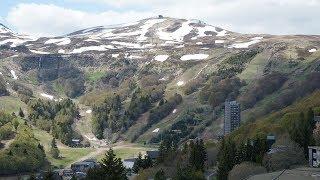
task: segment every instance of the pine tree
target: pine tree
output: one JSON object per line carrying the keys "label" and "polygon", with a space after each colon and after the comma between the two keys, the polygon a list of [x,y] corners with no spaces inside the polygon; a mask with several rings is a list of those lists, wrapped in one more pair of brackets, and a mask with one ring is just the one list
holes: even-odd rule
{"label": "pine tree", "polygon": [[253,152],[255,156],[254,158],[254,162],[258,163],[262,163],[263,157],[265,153],[268,149],[267,148],[267,143],[266,139],[257,138],[254,142]]}
{"label": "pine tree", "polygon": [[314,113],[312,109],[309,109],[306,115],[306,117],[303,112],[300,113],[298,121],[295,121],[295,122],[290,130],[289,128],[289,132],[291,139],[298,143],[300,146],[304,148],[304,152],[306,157],[308,156],[308,146],[312,145],[314,144],[313,133],[314,128],[315,130]]}
{"label": "pine tree", "polygon": [[159,148],[159,155],[157,159],[157,162],[158,164],[164,162],[164,160],[166,156],[167,153],[165,148],[164,141],[161,141]]}
{"label": "pine tree", "polygon": [[220,180],[227,180],[228,174],[231,169],[232,169],[236,162],[235,160],[236,154],[236,148],[235,144],[232,140],[228,138],[229,139],[223,139],[221,143],[218,155],[218,168],[217,179]]}
{"label": "pine tree", "polygon": [[143,162],[143,168],[145,169],[153,166],[153,162],[151,158],[149,157],[151,156],[145,155]]}
{"label": "pine tree", "polygon": [[58,157],[59,159],[59,153],[60,153],[58,148],[56,142],[55,138],[53,138],[51,144],[51,148],[50,152],[53,158],[57,159]]}
{"label": "pine tree", "polygon": [[203,141],[201,140],[196,140],[196,144],[190,143],[190,151],[189,162],[192,167],[196,170],[204,171],[204,167],[207,156],[206,157],[206,152]]}
{"label": "pine tree", "polygon": [[126,180],[128,179],[126,175],[126,170],[120,158],[116,158],[116,155],[115,155],[113,150],[111,148],[107,153],[105,158],[103,158],[101,162],[101,166],[96,168],[90,169],[87,174],[87,179],[90,180],[114,180],[112,179],[119,180]]}
{"label": "pine tree", "polygon": [[22,119],[23,117],[24,119],[25,115],[22,109],[20,107],[19,111],[19,115]]}
{"label": "pine tree", "polygon": [[202,138],[199,142],[199,156],[200,154],[199,158],[200,162],[199,164],[200,170],[204,171],[205,161],[206,163],[207,158],[207,154],[205,146],[203,141]]}
{"label": "pine tree", "polygon": [[17,131],[19,125],[19,121],[16,119],[13,120],[13,125],[16,131]]}
{"label": "pine tree", "polygon": [[163,169],[161,169],[155,174],[154,179],[155,180],[166,180],[165,171],[164,173]]}
{"label": "pine tree", "polygon": [[132,170],[134,173],[138,173],[140,169],[142,166],[143,162],[142,158],[142,154],[140,152],[138,156],[138,157],[134,163]]}

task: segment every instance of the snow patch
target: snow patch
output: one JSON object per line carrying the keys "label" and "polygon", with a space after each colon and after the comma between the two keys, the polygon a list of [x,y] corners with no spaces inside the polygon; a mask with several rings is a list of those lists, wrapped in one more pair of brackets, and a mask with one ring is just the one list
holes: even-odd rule
{"label": "snow patch", "polygon": [[149,29],[155,25],[155,24],[160,23],[166,20],[164,19],[149,19],[151,20],[147,20],[144,24],[145,25],[141,26],[141,30],[140,34],[142,34],[136,39],[139,41],[143,41],[147,40],[148,37],[146,37],[146,33],[147,34]]}
{"label": "snow patch", "polygon": [[58,39],[51,39],[47,40],[44,44],[55,44],[60,46],[65,45],[67,45],[71,43],[71,42],[70,38],[60,38]]}
{"label": "snow patch", "polygon": [[187,54],[189,55],[185,55],[180,58],[182,61],[195,60],[201,60],[206,59],[210,56],[207,54]]}
{"label": "snow patch", "polygon": [[100,43],[101,42],[95,39],[89,39],[91,38],[85,40],[83,41],[90,42],[96,42]]}
{"label": "snow patch", "polygon": [[205,37],[208,36],[204,33],[206,32],[216,32],[217,34],[216,28],[213,26],[208,26],[208,25],[204,27],[198,27],[198,36],[195,38],[200,37]]}
{"label": "snow patch", "polygon": [[167,55],[157,55],[155,58],[156,62],[157,61],[163,62],[165,61],[170,57]]}
{"label": "snow patch", "polygon": [[146,44],[142,45],[133,43],[125,42],[115,41],[113,41],[110,43],[122,46],[129,48],[141,49],[144,48],[152,47],[154,46],[150,44]]}
{"label": "snow patch", "polygon": [[183,44],[175,47],[176,48],[182,48],[186,46]]}
{"label": "snow patch", "polygon": [[164,81],[168,80],[164,77],[160,79],[158,80],[160,81]]}
{"label": "snow patch", "polygon": [[141,59],[143,57],[135,55],[131,55],[127,57],[130,59]]}
{"label": "snow patch", "polygon": [[86,111],[87,114],[91,114],[92,112],[92,110],[90,109]]}
{"label": "snow patch", "polygon": [[51,100],[55,99],[54,98],[54,96],[44,93],[41,93],[41,96]]}
{"label": "snow patch", "polygon": [[313,48],[314,49],[310,49],[309,52],[312,53],[317,51],[317,49]]}
{"label": "snow patch", "polygon": [[157,133],[161,130],[158,128],[155,129],[151,132],[156,133]]}
{"label": "snow patch", "polygon": [[94,136],[92,134],[92,137],[89,137],[89,135],[83,135],[90,141],[98,141],[98,139]]}
{"label": "snow patch", "polygon": [[200,42],[195,43],[198,45],[202,45],[204,43]]}
{"label": "snow patch", "polygon": [[17,39],[7,39],[3,41],[0,41],[0,45],[4,45],[10,43],[12,44],[9,46],[14,47],[15,47],[20,45],[28,41],[29,40]]}
{"label": "snow patch", "polygon": [[253,37],[255,38],[251,38],[251,40],[262,40],[264,38],[262,37]]}
{"label": "snow patch", "polygon": [[62,49],[61,48],[58,52],[58,53],[63,54],[65,54],[66,51]]}
{"label": "snow patch", "polygon": [[15,72],[16,71],[12,70],[10,71],[12,76],[15,81],[16,79],[17,81],[18,77]]}
{"label": "snow patch", "polygon": [[183,22],[181,27],[177,30],[173,32],[169,32],[163,31],[166,29],[164,28],[160,29],[157,34],[158,34],[159,38],[159,39],[164,40],[169,40],[183,41],[184,37],[190,33],[193,29],[194,28],[189,25],[190,23],[190,21],[185,21],[187,22]]}
{"label": "snow patch", "polygon": [[226,30],[218,31],[216,27],[208,25],[207,25],[203,27],[199,27],[197,28],[198,32],[198,35],[192,38],[190,38],[194,40],[200,37],[213,36],[211,35],[207,35],[206,32],[214,32],[218,35],[215,36],[220,37],[222,37],[227,35],[227,31]]}
{"label": "snow patch", "polygon": [[71,52],[72,54],[85,52],[88,51],[105,51],[109,49],[114,49],[114,46],[110,45],[102,45],[98,46],[93,46],[83,47],[76,49],[75,49]]}
{"label": "snow patch", "polygon": [[177,84],[177,86],[181,86],[184,85],[184,81],[178,81]]}
{"label": "snow patch", "polygon": [[177,109],[174,109],[172,112],[174,115],[177,111]]}
{"label": "snow patch", "polygon": [[215,44],[220,44],[225,42],[225,40],[215,40]]}
{"label": "snow patch", "polygon": [[254,44],[259,43],[263,37],[254,37],[256,38],[251,38],[251,41],[247,42],[236,43],[229,46],[228,48],[250,48],[248,47]]}
{"label": "snow patch", "polygon": [[29,50],[33,53],[38,54],[51,54],[48,52],[46,52],[34,50]]}
{"label": "snow patch", "polygon": [[227,35],[227,31],[225,30],[221,30],[223,31],[217,32],[217,36],[216,34],[217,37],[222,37]]}
{"label": "snow patch", "polygon": [[115,58],[119,57],[119,54],[112,54],[112,57]]}

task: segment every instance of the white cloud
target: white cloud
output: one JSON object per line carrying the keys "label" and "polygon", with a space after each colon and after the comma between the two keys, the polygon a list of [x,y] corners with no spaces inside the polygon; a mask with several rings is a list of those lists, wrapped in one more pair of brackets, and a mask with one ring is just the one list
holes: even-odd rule
{"label": "white cloud", "polygon": [[9,13],[6,19],[11,25],[21,33],[31,34],[39,36],[56,35],[61,35],[69,33],[84,28],[96,26],[100,25],[117,24],[126,22],[131,21],[135,21],[141,18],[150,16],[151,14],[132,11],[122,12],[111,11],[107,11],[102,13],[89,13],[65,8],[54,5],[37,4],[31,3],[33,4],[20,4],[12,9]]}
{"label": "white cloud", "polygon": [[236,32],[249,33],[293,34],[319,34],[320,30],[320,25],[318,22],[318,17],[320,6],[319,0],[254,0],[229,0],[227,1],[217,0],[136,0],[67,0],[79,3],[88,3],[110,8],[114,10],[108,10],[102,13],[91,13],[64,8],[53,5],[35,4],[20,4],[11,10],[6,19],[9,23],[21,32],[44,35],[53,34],[65,34],[79,29],[97,25],[116,24],[135,21],[144,18],[161,14],[172,17],[194,19],[199,19],[211,24]]}

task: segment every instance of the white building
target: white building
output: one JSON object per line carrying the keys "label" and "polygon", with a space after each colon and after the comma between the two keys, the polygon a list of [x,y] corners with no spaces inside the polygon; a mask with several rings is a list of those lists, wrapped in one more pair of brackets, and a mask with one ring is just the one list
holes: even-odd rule
{"label": "white building", "polygon": [[312,167],[319,167],[320,163],[320,146],[310,146],[308,147],[309,151],[309,166]]}

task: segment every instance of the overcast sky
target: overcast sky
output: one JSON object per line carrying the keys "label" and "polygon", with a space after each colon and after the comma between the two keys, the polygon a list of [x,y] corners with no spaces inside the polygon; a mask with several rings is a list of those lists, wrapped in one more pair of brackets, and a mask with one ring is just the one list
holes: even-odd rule
{"label": "overcast sky", "polygon": [[145,18],[156,16],[160,14],[170,17],[192,19],[198,19],[213,25],[232,31],[244,33],[294,34],[320,34],[320,0],[0,0],[0,21],[17,32],[39,36],[44,36],[63,35],[81,29],[94,26],[103,25],[117,24],[136,21]]}

